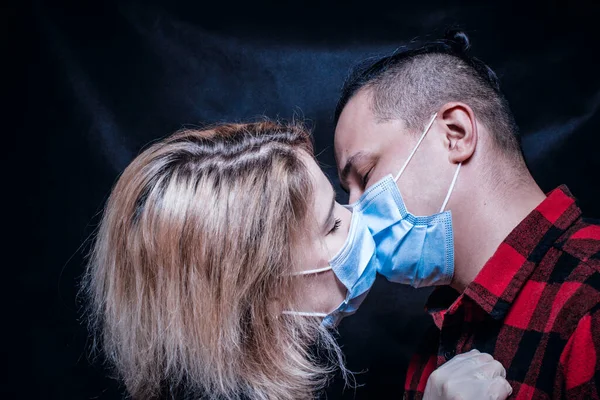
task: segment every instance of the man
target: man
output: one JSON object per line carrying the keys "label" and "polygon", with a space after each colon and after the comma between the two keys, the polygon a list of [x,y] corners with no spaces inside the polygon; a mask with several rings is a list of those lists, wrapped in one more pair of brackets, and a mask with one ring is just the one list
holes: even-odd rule
{"label": "man", "polygon": [[600,398],[600,224],[584,219],[566,185],[545,195],[533,179],[523,159],[514,119],[491,68],[467,54],[468,40],[463,33],[455,33],[442,40],[397,53],[356,69],[346,82],[336,113],[335,151],[341,184],[350,193],[350,202],[360,201],[355,210],[379,213],[369,222],[381,262],[381,273],[390,280],[417,286],[443,285],[432,293],[426,307],[436,323],[413,358],[407,372],[405,398],[421,398],[428,378],[436,368],[455,355],[474,348],[491,354],[505,366],[514,398]]}

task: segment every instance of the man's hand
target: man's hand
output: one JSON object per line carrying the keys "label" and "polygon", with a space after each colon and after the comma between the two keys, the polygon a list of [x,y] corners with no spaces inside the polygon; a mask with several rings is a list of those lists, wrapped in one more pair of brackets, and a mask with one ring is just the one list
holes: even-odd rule
{"label": "man's hand", "polygon": [[429,377],[425,390],[423,400],[505,400],[512,392],[512,388],[506,379],[506,372],[503,366],[490,355],[474,349],[469,352],[456,356],[436,370]]}

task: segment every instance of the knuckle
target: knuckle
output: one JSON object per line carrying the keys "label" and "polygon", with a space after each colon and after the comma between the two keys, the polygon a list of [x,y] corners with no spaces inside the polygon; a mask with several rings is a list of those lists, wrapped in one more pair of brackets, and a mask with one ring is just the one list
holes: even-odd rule
{"label": "knuckle", "polygon": [[472,350],[468,352],[459,354],[453,357],[450,361],[457,360],[462,360],[466,358],[469,358],[475,355],[479,354],[479,351],[475,349]]}
{"label": "knuckle", "polygon": [[449,381],[445,381],[444,383],[443,381],[440,387],[440,388],[443,398],[452,398],[452,390],[451,385]]}
{"label": "knuckle", "polygon": [[494,360],[492,363],[493,369],[501,373],[502,377],[505,377],[506,375],[506,371],[504,367],[498,360]]}
{"label": "knuckle", "polygon": [[429,382],[434,385],[439,386],[441,378],[440,377],[441,374],[440,374],[439,370],[435,370],[430,376],[428,379]]}
{"label": "knuckle", "polygon": [[506,379],[499,376],[494,378],[491,382],[489,386],[489,394],[490,398],[495,399],[502,400],[507,398],[512,392],[512,388]]}

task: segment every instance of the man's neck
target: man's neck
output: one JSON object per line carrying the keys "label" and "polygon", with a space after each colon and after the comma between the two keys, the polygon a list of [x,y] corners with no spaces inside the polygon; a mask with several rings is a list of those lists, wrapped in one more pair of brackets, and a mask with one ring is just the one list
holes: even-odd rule
{"label": "man's neck", "polygon": [[474,185],[463,199],[470,201],[465,206],[453,212],[455,240],[455,273],[451,286],[461,293],[471,283],[500,245],[518,224],[545,199],[545,195],[527,171],[525,179],[521,176],[517,185],[513,183],[518,180],[513,177],[507,176],[501,179],[493,179],[497,184],[489,184],[490,180],[481,185]]}

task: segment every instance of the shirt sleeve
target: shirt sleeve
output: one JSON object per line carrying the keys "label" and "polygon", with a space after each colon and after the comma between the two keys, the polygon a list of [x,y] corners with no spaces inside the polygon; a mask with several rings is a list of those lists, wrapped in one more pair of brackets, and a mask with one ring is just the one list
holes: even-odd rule
{"label": "shirt sleeve", "polygon": [[568,341],[561,355],[559,368],[558,372],[559,376],[556,383],[554,398],[573,399],[591,399],[600,400],[599,390],[600,380],[600,364],[598,360],[600,353],[600,307],[596,306],[580,320],[577,327]]}
{"label": "shirt sleeve", "polygon": [[425,334],[423,339],[414,355],[413,355],[408,367],[406,377],[404,394],[403,399],[410,400],[418,400],[422,399],[428,378],[438,365],[437,351],[438,347],[440,330],[433,324]]}

